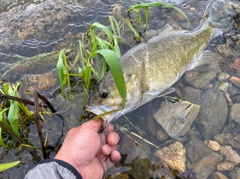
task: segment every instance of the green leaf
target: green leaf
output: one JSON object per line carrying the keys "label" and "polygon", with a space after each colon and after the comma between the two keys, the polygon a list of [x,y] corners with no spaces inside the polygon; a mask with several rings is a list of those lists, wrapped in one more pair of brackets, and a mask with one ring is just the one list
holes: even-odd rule
{"label": "green leaf", "polygon": [[85,90],[84,95],[84,97],[83,105],[84,107],[87,101],[87,97],[88,91],[90,84],[91,75],[92,67],[89,61],[90,60],[87,60],[87,64],[85,69],[85,73],[84,86]]}
{"label": "green leaf", "polygon": [[[4,113],[9,109],[7,108],[6,108],[0,111],[0,121],[5,125],[10,128],[9,124],[8,124],[6,119],[4,117]],[[6,148],[11,148],[5,144],[4,143],[2,137],[2,129],[0,126],[0,145]]]}
{"label": "green leaf", "polygon": [[93,52],[90,56],[90,58],[94,58],[97,54],[101,54],[105,59],[109,67],[113,77],[115,83],[117,87],[119,93],[122,99],[122,108],[123,108],[125,103],[126,97],[126,86],[121,65],[118,59],[119,59],[114,51],[107,49],[102,49],[104,50],[99,50],[95,52]]}
{"label": "green leaf", "polygon": [[[64,50],[61,50],[59,54],[58,62],[57,64],[57,68],[60,84],[61,93],[64,97],[64,84],[65,86],[68,81],[68,84],[70,80],[69,79],[68,67],[67,62],[67,56],[65,54]],[[70,87],[69,85],[68,87]]]}
{"label": "green leaf", "polygon": [[94,22],[90,27],[90,29],[98,28],[103,30],[107,35],[110,40],[111,41],[112,41],[113,35],[109,29],[105,26],[97,22]]}
{"label": "green leaf", "polygon": [[79,48],[80,58],[80,62],[82,66],[83,69],[85,66],[84,62],[83,49],[82,42],[83,41],[79,40]]}
{"label": "green leaf", "polygon": [[5,170],[9,169],[19,164],[21,162],[19,161],[15,161],[17,162],[13,162],[0,164],[0,172],[4,171]]}
{"label": "green leaf", "polygon": [[120,29],[120,28],[119,24],[113,16],[109,16],[110,24],[111,24],[111,28],[113,32],[114,35],[117,36],[121,36]]}
{"label": "green leaf", "polygon": [[117,38],[115,36],[113,39],[114,45],[113,49],[119,59],[121,56],[121,52],[119,47]]}
{"label": "green leaf", "polygon": [[[18,107],[19,102],[12,100],[8,100],[10,101],[10,105],[8,115],[8,119],[11,127],[14,133],[19,137],[20,137],[20,134],[18,130],[18,123],[19,109],[19,105]],[[17,84],[16,88],[13,90],[11,86],[9,84],[8,93],[9,95],[13,96],[18,97],[17,94],[17,89],[20,84]]]}

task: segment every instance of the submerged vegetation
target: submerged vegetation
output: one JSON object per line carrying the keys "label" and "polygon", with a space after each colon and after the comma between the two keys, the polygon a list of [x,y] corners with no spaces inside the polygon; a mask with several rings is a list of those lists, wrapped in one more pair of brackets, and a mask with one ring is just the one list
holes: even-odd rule
{"label": "submerged vegetation", "polygon": [[[79,41],[79,48],[75,59],[69,59],[67,55],[67,50],[61,50],[59,54],[57,66],[60,84],[61,94],[66,97],[71,92],[71,77],[76,77],[80,78],[81,84],[84,90],[83,108],[87,101],[88,92],[92,85],[92,78],[98,82],[101,80],[108,70],[110,70],[119,93],[122,99],[122,109],[124,107],[127,91],[121,66],[119,60],[121,53],[119,43],[124,41],[121,36],[122,32],[127,27],[133,32],[134,38],[137,42],[141,41],[141,36],[136,27],[129,18],[124,18],[122,17],[117,19],[112,16],[109,17],[110,27],[106,26],[97,22],[93,23],[88,30]],[[38,147],[31,145],[27,138],[23,137],[27,135],[22,134],[22,128],[34,121],[37,129],[43,155],[47,159],[45,145],[46,147],[46,141],[42,136],[42,131],[40,122],[44,122],[44,120],[39,113],[39,107],[38,98],[41,98],[42,100],[52,113],[56,112],[46,98],[35,92],[34,97],[34,101],[31,101],[20,98],[18,91],[20,84],[12,85],[4,83],[3,90],[0,89],[0,100],[0,146],[10,149],[17,148],[25,148],[33,157],[36,162],[40,160],[35,151]],[[157,2],[155,3],[151,3],[136,5],[126,11],[127,13],[136,12],[138,17],[137,24],[144,27],[144,32],[148,27],[148,13],[150,7],[163,6],[172,8],[178,11],[186,18],[186,15],[180,10],[174,6],[164,3]],[[0,172],[16,165],[20,162],[16,162],[3,164],[0,165]],[[145,22],[142,21],[140,10],[145,9]],[[26,105],[31,105],[35,107],[34,112],[30,111]],[[67,92],[66,94],[65,87],[67,85]]]}

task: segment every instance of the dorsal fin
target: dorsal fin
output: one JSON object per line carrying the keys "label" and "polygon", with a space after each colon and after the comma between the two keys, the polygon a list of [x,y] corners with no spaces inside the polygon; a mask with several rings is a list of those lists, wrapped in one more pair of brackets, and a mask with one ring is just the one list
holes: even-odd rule
{"label": "dorsal fin", "polygon": [[181,28],[176,25],[174,25],[166,24],[165,27],[164,27],[162,32],[176,31],[183,30]]}

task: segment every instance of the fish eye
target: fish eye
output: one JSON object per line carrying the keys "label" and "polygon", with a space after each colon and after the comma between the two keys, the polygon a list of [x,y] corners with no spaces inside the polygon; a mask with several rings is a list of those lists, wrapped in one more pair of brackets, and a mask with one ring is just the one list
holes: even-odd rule
{"label": "fish eye", "polygon": [[101,98],[106,99],[108,96],[108,92],[101,92],[100,95]]}

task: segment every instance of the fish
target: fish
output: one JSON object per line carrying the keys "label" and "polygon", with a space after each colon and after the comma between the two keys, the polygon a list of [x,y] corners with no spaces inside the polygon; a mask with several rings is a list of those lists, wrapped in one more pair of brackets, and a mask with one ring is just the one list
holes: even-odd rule
{"label": "fish", "polygon": [[86,110],[97,115],[114,110],[119,110],[117,111],[103,116],[103,126],[107,125],[115,119],[134,110],[152,100],[170,93],[174,91],[172,87],[183,75],[187,71],[193,70],[196,67],[210,63],[214,57],[210,50],[205,50],[210,41],[224,31],[218,27],[214,27],[212,21],[205,17],[200,26],[193,31],[181,30],[169,25],[159,34],[140,44],[134,47],[128,51],[119,59],[121,64],[126,85],[127,95],[125,105],[123,109],[121,109],[122,103],[122,99],[119,94],[111,73],[109,71],[99,83],[96,90],[91,94],[87,105]]}

